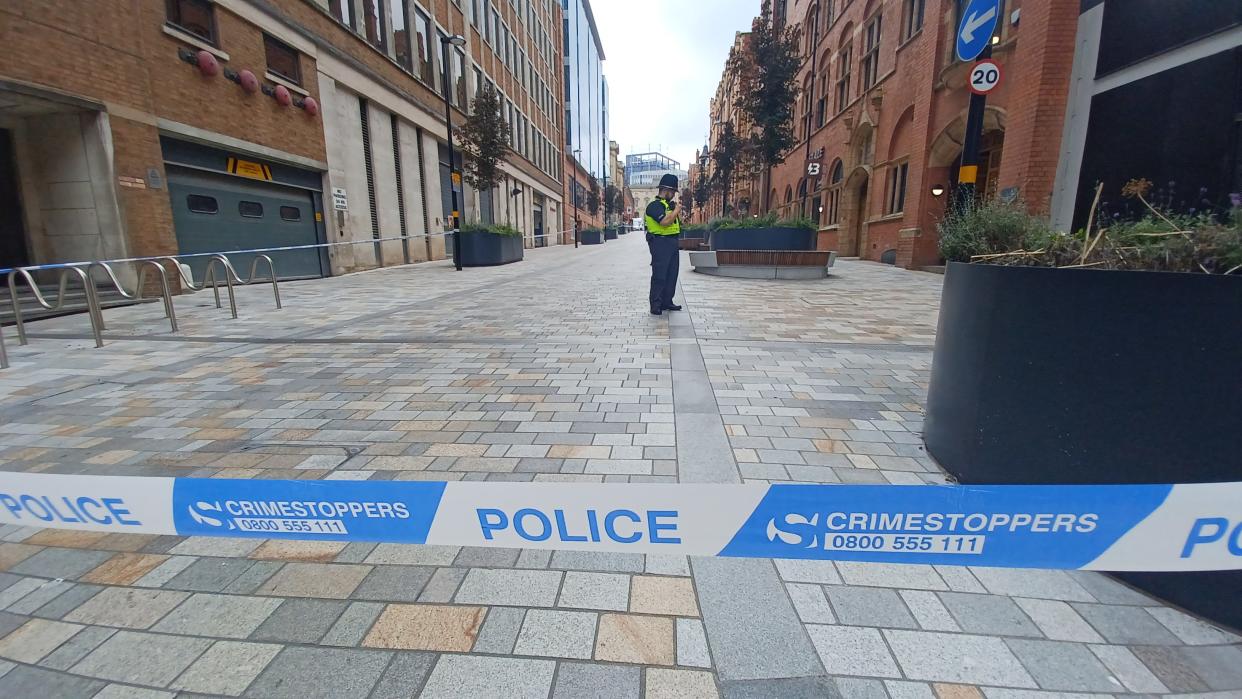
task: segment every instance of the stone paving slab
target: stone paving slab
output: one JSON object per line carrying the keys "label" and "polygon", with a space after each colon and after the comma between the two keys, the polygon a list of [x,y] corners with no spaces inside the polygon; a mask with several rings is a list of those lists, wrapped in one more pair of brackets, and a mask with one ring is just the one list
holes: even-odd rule
{"label": "stone paving slab", "polygon": [[[74,316],[31,323],[32,344],[9,348],[15,370],[0,372],[0,468],[13,471],[239,478],[700,482],[939,483],[946,479],[920,443],[941,277],[846,259],[823,281],[733,280],[685,273],[679,295],[687,310],[655,319],[646,313],[646,250],[636,236],[603,246],[533,250],[522,264],[458,273],[438,262],[282,285],[287,309],[276,312],[257,286],[237,289],[243,317],[224,321],[202,294],[177,299],[182,332],[170,335],[155,305],[108,310],[107,346],[97,351]],[[876,697],[880,699],[1040,699],[1173,694],[1221,698],[1242,694],[1240,638],[1096,573],[941,566],[713,559],[607,553],[103,534],[3,526],[0,530],[0,696],[505,696]]]}

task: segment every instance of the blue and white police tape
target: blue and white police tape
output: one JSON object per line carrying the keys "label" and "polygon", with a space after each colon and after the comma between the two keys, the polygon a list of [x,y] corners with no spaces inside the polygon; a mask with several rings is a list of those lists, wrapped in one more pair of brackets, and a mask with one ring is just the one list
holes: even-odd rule
{"label": "blue and white police tape", "polygon": [[883,562],[1126,571],[1242,570],[1242,483],[1169,485],[1059,486],[945,486],[765,485],[299,481],[93,476],[0,473],[0,523],[113,532],[558,549]]}

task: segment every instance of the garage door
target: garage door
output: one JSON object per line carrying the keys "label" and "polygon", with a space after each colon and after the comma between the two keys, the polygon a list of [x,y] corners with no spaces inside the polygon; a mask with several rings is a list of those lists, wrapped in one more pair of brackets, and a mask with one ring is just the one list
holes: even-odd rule
{"label": "garage door", "polygon": [[[168,171],[168,188],[173,211],[175,232],[181,254],[201,253],[316,244],[320,242],[316,224],[312,197],[309,191],[281,185],[169,166]],[[269,252],[275,264],[277,274],[281,279],[325,276],[327,267],[321,249]],[[227,256],[244,279],[248,274],[255,254],[238,254]],[[208,264],[208,258],[189,258],[186,262],[192,267],[196,283],[201,283]]]}

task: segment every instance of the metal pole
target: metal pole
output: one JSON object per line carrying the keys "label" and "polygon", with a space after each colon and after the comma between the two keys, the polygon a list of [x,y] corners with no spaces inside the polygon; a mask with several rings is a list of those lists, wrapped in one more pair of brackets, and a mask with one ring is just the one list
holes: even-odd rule
{"label": "metal pole", "polygon": [[454,247],[453,254],[454,264],[457,271],[463,271],[461,256],[460,223],[456,183],[456,175],[455,150],[453,140],[453,127],[449,94],[449,73],[448,69],[449,55],[448,41],[442,39],[442,96],[444,100],[449,158],[450,162],[450,183],[451,195],[453,239]]}
{"label": "metal pole", "polygon": [[575,172],[573,178],[573,185],[571,188],[571,195],[573,199],[574,209],[574,219],[573,223],[574,241],[575,248],[579,248],[579,232],[578,209],[577,181]]}
{"label": "metal pole", "polygon": [[[975,200],[979,160],[979,148],[982,136],[984,115],[986,106],[986,95],[972,93],[970,100],[961,161],[958,173],[958,188],[954,198],[960,204],[967,204]],[[990,41],[978,58],[984,59],[990,58],[993,52]]]}

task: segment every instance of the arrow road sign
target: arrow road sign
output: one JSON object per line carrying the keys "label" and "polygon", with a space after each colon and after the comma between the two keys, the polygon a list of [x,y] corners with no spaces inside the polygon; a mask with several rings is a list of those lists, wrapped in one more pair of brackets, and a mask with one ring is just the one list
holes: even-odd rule
{"label": "arrow road sign", "polygon": [[979,56],[990,41],[996,29],[1000,11],[1000,0],[971,0],[963,11],[957,35],[956,46],[957,57],[964,62],[972,61]]}

